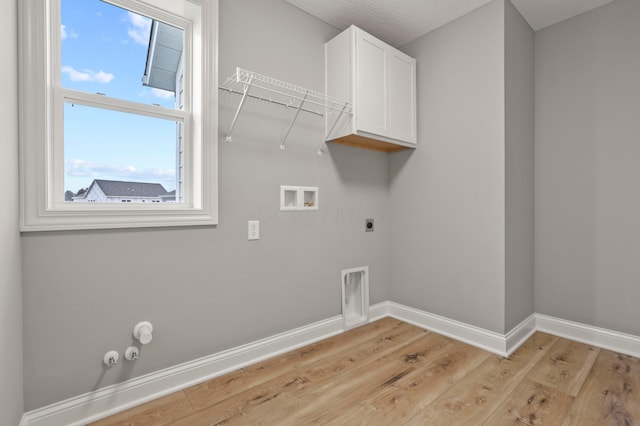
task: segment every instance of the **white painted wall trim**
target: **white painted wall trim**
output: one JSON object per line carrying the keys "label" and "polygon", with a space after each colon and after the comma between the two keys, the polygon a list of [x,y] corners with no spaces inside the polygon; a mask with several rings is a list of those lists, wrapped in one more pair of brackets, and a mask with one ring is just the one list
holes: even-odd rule
{"label": "white painted wall trim", "polygon": [[597,327],[557,318],[541,314],[536,314],[536,329],[540,331],[606,349],[616,352],[640,358],[640,336],[631,335]]}
{"label": "white painted wall trim", "polygon": [[505,336],[501,334],[451,319],[392,302],[386,302],[388,306],[389,316],[406,322],[438,333],[502,356],[507,356],[506,340]]}
{"label": "white painted wall trim", "polygon": [[535,333],[537,329],[536,324],[536,318],[535,314],[532,314],[515,327],[505,335],[506,343],[506,350],[507,356],[509,356],[530,338],[529,337]]}
{"label": "white painted wall trim", "polygon": [[388,307],[389,302],[384,302],[374,305],[369,306],[369,322],[373,322],[378,320],[389,316],[389,305]]}
{"label": "white painted wall trim", "polygon": [[[225,351],[159,371],[25,413],[19,426],[68,426],[83,425],[196,384],[263,360],[344,332],[342,316],[338,316]],[[502,356],[509,356],[536,331],[540,331],[578,341],[640,358],[640,337],[573,322],[539,314],[533,314],[505,335],[392,302],[384,302],[370,306],[369,317],[370,323],[388,316],[447,336]]]}

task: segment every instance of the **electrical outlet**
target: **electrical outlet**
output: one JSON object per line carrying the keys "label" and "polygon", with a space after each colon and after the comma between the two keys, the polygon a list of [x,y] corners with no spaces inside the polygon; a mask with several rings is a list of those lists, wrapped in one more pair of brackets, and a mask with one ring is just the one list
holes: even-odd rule
{"label": "electrical outlet", "polygon": [[259,221],[257,220],[252,220],[248,221],[248,240],[259,240]]}

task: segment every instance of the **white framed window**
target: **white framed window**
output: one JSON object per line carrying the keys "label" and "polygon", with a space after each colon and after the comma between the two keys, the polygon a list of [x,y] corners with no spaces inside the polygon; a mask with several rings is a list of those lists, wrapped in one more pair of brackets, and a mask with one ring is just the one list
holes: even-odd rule
{"label": "white framed window", "polygon": [[31,0],[20,2],[20,95],[21,231],[29,231],[194,225],[217,225],[217,50],[218,0]]}

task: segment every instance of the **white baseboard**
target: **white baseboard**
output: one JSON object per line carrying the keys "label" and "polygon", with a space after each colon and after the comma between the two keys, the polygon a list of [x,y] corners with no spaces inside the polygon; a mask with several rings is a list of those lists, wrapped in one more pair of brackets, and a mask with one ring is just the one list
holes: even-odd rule
{"label": "white baseboard", "polygon": [[59,402],[27,413],[23,416],[20,426],[80,426],[199,383],[263,360],[341,333],[343,329],[342,317],[338,316],[219,353],[162,370]]}
{"label": "white baseboard", "polygon": [[528,339],[536,330],[536,320],[535,313],[529,316],[505,335],[430,313],[393,302],[386,302],[375,305],[379,317],[389,316],[441,334],[500,355],[508,357]]}
{"label": "white baseboard", "polygon": [[[343,318],[338,316],[193,361],[159,371],[25,413],[19,426],[79,426],[102,418],[257,362],[341,333],[343,329]],[[509,356],[536,331],[545,332],[640,358],[640,337],[612,331],[534,313],[505,335],[392,302],[383,302],[370,307],[369,322],[389,316],[441,334],[503,356]]]}
{"label": "white baseboard", "polygon": [[383,302],[375,305],[371,305],[369,308],[369,321],[372,322],[389,316],[389,308],[388,306],[389,302]]}
{"label": "white baseboard", "polygon": [[505,335],[506,343],[506,355],[509,356],[523,344],[536,332],[536,318],[535,314],[532,314],[511,330]]}
{"label": "white baseboard", "polygon": [[536,329],[540,331],[606,349],[638,358],[640,358],[640,336],[631,335],[597,327],[574,322],[545,315],[540,314],[536,314]]}
{"label": "white baseboard", "polygon": [[507,343],[504,335],[444,317],[399,304],[392,302],[386,302],[388,306],[389,315],[395,318],[458,340],[502,356],[507,356]]}

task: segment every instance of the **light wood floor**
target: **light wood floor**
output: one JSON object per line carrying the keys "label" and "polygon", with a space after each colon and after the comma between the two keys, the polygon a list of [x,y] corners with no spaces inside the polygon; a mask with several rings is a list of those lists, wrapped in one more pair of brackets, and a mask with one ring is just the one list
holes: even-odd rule
{"label": "light wood floor", "polygon": [[454,340],[390,318],[373,323],[192,387],[100,421],[93,425],[296,425],[318,424],[359,425],[626,425],[640,424],[640,360],[613,352],[542,333],[536,333],[508,359]]}

